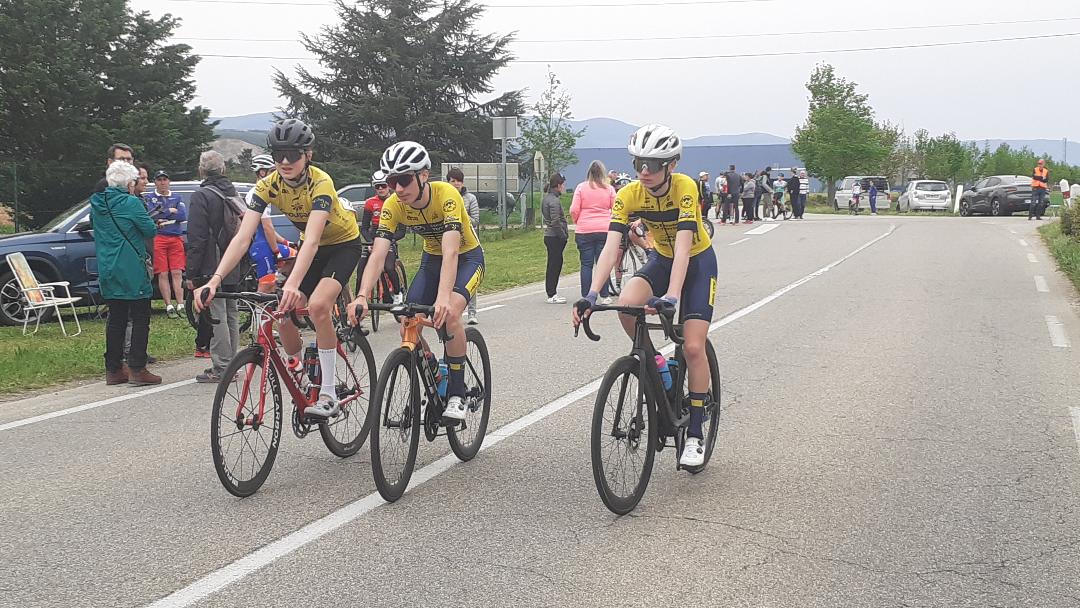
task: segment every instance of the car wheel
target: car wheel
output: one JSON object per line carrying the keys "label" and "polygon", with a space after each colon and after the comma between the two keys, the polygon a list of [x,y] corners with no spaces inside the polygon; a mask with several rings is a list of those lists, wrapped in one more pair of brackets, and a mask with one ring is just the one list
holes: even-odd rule
{"label": "car wheel", "polygon": [[968,217],[972,215],[970,209],[969,202],[963,199],[960,204],[959,212],[960,216],[964,217]]}
{"label": "car wheel", "polygon": [[27,321],[31,323],[35,322],[38,314],[44,314],[43,321],[49,316],[47,312],[39,311],[29,312],[24,310],[24,301],[13,273],[9,271],[0,276],[0,324],[10,326],[21,326]]}
{"label": "car wheel", "polygon": [[1000,199],[995,198],[991,200],[990,208],[990,212],[992,216],[1000,216],[1005,215]]}

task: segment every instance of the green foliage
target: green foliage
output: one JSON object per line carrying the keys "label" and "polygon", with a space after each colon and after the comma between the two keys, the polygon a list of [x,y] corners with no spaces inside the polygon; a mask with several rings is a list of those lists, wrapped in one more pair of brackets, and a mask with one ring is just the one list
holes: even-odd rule
{"label": "green foliage", "polygon": [[569,94],[560,88],[561,83],[553,72],[549,69],[547,73],[548,87],[531,109],[536,116],[524,120],[521,137],[524,150],[543,153],[549,174],[560,171],[579,160],[573,150],[586,129],[574,130],[568,122],[572,119]]}
{"label": "green foliage", "polygon": [[187,45],[168,43],[180,21],[168,15],[155,19],[146,12],[133,13],[126,0],[66,0],[0,0],[0,133],[8,158],[18,163],[18,173],[20,206],[40,224],[88,194],[104,169],[107,147],[118,140],[133,145],[138,159],[169,168],[193,167],[201,150],[214,138],[211,125],[205,124],[210,111],[201,107],[186,108],[196,93],[191,74],[198,60]]}
{"label": "green foliage", "polygon": [[810,112],[825,108],[841,108],[858,117],[869,120],[874,116],[868,101],[868,96],[857,92],[856,84],[836,75],[835,70],[830,64],[822,63],[815,67],[810,79],[806,86],[810,93]]}
{"label": "green foliage", "polygon": [[932,138],[924,129],[916,133],[915,149],[921,170],[919,177],[942,180],[954,186],[959,183],[966,183],[972,181],[976,175],[979,153],[975,145],[962,143],[952,132]]}
{"label": "green foliage", "polygon": [[395,140],[414,140],[425,144],[434,157],[434,166],[447,161],[491,162],[497,158],[498,145],[491,137],[490,117],[521,114],[521,91],[506,92],[484,103],[478,99],[492,96],[491,80],[511,59],[509,35],[497,37],[474,30],[483,8],[469,0],[361,0],[355,3],[337,2],[338,23],[316,36],[302,36],[305,48],[318,57],[323,69],[314,72],[299,68],[294,79],[279,71],[274,78],[278,89],[289,101],[283,113],[309,121],[315,129],[318,160],[374,168],[382,151]]}

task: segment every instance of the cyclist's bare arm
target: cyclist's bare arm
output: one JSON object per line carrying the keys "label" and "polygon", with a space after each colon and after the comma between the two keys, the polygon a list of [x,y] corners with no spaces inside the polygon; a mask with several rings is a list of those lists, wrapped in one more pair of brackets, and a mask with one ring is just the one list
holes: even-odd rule
{"label": "cyclist's bare arm", "polygon": [[270,217],[262,217],[261,221],[265,236],[268,244],[270,244],[272,250],[276,252],[277,244],[287,242],[284,238],[277,234]]}
{"label": "cyclist's bare arm", "polygon": [[438,291],[435,306],[435,313],[433,321],[436,327],[441,327],[450,313],[449,306],[451,293],[456,282],[457,268],[461,235],[459,231],[451,230],[443,233],[441,240],[442,258]]}
{"label": "cyclist's bare arm", "polygon": [[693,243],[694,232],[689,230],[679,230],[675,239],[674,256],[666,296],[680,297],[686,277],[690,254]]}
{"label": "cyclist's bare arm", "polygon": [[358,278],[359,283],[356,296],[347,306],[349,323],[354,326],[366,315],[368,295],[379,278],[386,257],[392,242],[388,239],[376,236],[373,241],[368,256],[368,261],[362,276]]}

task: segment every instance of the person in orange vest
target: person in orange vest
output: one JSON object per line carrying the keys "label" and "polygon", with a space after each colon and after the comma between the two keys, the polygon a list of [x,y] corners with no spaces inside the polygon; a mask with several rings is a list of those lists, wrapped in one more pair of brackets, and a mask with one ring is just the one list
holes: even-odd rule
{"label": "person in orange vest", "polygon": [[1041,221],[1048,195],[1049,179],[1049,170],[1046,168],[1044,159],[1039,159],[1033,172],[1031,185],[1032,191],[1032,201],[1030,206],[1028,219],[1030,220],[1034,217]]}

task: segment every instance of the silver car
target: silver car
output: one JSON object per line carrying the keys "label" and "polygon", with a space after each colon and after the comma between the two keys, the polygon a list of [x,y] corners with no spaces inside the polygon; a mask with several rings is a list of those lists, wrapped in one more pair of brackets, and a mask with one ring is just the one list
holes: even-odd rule
{"label": "silver car", "polygon": [[948,210],[951,202],[949,188],[947,182],[936,180],[912,180],[900,195],[897,204],[899,211],[938,210]]}

